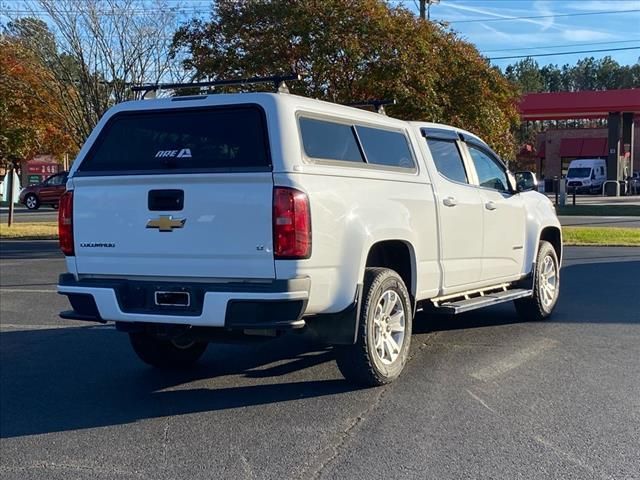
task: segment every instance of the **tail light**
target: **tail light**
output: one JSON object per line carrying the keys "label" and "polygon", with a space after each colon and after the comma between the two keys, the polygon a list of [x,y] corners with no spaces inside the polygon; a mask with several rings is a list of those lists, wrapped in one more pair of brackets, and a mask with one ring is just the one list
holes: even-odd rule
{"label": "tail light", "polygon": [[67,191],[60,197],[59,204],[58,220],[59,240],[60,247],[65,256],[74,256],[73,223],[73,191]]}
{"label": "tail light", "polygon": [[273,211],[274,255],[276,259],[305,259],[310,257],[311,251],[311,225],[309,201],[305,193],[291,188],[281,187],[274,188]]}

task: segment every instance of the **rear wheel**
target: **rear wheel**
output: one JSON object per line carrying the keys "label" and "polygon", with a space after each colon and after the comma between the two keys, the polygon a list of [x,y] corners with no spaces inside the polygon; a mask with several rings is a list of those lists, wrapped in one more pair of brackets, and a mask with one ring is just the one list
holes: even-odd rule
{"label": "rear wheel", "polygon": [[560,271],[558,258],[554,248],[548,241],[541,241],[536,262],[533,292],[532,297],[520,299],[514,302],[517,312],[523,319],[535,321],[544,320],[550,316],[556,304],[559,295],[560,281]]}
{"label": "rear wheel", "polygon": [[368,268],[365,273],[363,297],[358,327],[357,340],[354,345],[337,347],[336,352],[337,364],[341,372],[347,380],[366,386],[378,386],[391,382],[400,375],[407,361],[411,339],[412,323],[412,311],[410,298],[404,282],[395,271],[383,268]]}
{"label": "rear wheel", "polygon": [[176,339],[167,339],[148,332],[133,332],[129,334],[131,343],[135,352],[142,361],[154,367],[163,369],[182,368],[186,368],[191,366],[197,362],[207,348],[207,342],[185,341],[183,342]]}
{"label": "rear wheel", "polygon": [[33,210],[38,209],[40,205],[40,202],[36,195],[32,194],[28,194],[25,198],[25,204],[28,209]]}

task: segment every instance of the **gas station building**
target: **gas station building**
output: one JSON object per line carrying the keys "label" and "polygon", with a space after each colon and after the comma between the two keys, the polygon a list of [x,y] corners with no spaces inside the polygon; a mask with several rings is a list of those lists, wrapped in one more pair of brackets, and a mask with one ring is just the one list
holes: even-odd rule
{"label": "gas station building", "polygon": [[[618,90],[568,92],[534,93],[525,94],[519,106],[522,122],[543,121],[548,128],[538,135],[536,146],[536,172],[541,179],[564,175],[571,160],[579,158],[602,158],[607,160],[607,179],[621,181],[634,172],[640,171],[640,146],[633,138],[640,138],[640,89],[622,89]],[[548,125],[566,125],[568,120],[580,120],[581,128],[559,128]],[[615,194],[615,184],[611,184],[612,190],[607,189],[607,194]]]}

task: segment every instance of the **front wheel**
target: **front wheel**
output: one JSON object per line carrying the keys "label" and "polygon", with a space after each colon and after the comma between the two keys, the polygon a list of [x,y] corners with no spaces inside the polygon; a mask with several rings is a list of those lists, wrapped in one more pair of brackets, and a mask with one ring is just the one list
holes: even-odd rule
{"label": "front wheel", "polygon": [[517,300],[514,302],[516,310],[521,317],[526,320],[539,321],[548,318],[551,314],[558,300],[560,285],[560,270],[558,257],[552,245],[546,241],[541,241],[539,246],[534,275],[533,296]]}
{"label": "front wheel", "polygon": [[185,342],[181,342],[177,340],[167,339],[158,336],[147,332],[133,332],[129,334],[131,343],[135,352],[142,361],[154,367],[163,369],[186,368],[191,366],[197,362],[207,348],[207,343],[191,341]]}
{"label": "front wheel", "polygon": [[400,375],[407,361],[411,339],[412,323],[412,310],[410,298],[403,280],[395,271],[384,268],[367,268],[365,272],[363,296],[357,334],[357,340],[355,345],[336,347],[336,359],[338,367],[346,379],[352,382],[367,386],[378,386],[391,382]]}

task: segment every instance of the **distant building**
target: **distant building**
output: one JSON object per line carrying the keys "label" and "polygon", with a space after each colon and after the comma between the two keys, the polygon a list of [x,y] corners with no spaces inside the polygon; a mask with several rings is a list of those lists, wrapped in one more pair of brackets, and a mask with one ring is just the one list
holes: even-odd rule
{"label": "distant building", "polygon": [[[608,129],[604,127],[562,128],[548,127],[547,130],[537,135],[535,151],[537,159],[536,164],[536,170],[541,177],[564,176],[571,161],[580,158],[601,158],[606,160],[608,156]],[[633,171],[640,171],[640,142],[634,142],[633,163]],[[640,121],[634,125],[634,138],[640,138]]]}
{"label": "distant building", "polygon": [[[522,121],[527,125],[534,121],[536,127],[545,130],[537,136],[534,155],[528,156],[535,158],[535,170],[540,178],[548,178],[566,174],[570,161],[579,158],[602,158],[607,160],[607,179],[612,180],[622,180],[634,171],[640,171],[640,146],[634,139],[640,139],[640,89],[622,89],[620,90],[542,93],[531,93],[524,96],[519,106]],[[520,156],[526,156],[527,152],[520,151]]]}

